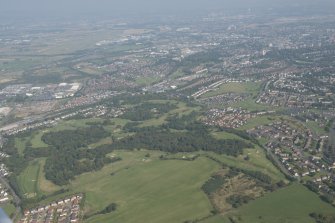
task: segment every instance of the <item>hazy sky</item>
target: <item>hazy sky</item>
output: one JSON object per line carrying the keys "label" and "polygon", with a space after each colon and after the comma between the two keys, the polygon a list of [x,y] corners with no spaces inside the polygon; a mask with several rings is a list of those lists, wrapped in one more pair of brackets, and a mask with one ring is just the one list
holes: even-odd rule
{"label": "hazy sky", "polygon": [[175,12],[180,13],[206,11],[216,9],[223,9],[228,10],[234,8],[239,8],[243,9],[252,8],[264,8],[294,6],[302,7],[313,4],[319,8],[333,9],[335,13],[335,0],[0,0],[0,12],[7,14],[18,15],[18,14],[31,15],[67,15],[94,14],[98,15],[130,13],[133,14],[154,13]]}

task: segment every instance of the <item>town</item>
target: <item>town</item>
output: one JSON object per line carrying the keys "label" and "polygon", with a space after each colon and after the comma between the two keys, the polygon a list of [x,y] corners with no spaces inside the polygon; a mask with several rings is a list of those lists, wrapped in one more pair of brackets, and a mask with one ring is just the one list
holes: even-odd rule
{"label": "town", "polygon": [[[212,217],[227,217],[227,222],[248,222],[230,216],[240,210],[227,203],[228,198],[222,198],[223,187],[233,187],[237,178],[256,185],[257,197],[278,192],[278,188],[299,185],[311,192],[330,206],[335,204],[335,45],[335,17],[331,15],[281,17],[269,10],[264,18],[251,10],[237,15],[222,12],[197,15],[190,19],[169,18],[165,21],[148,21],[132,18],[100,22],[90,21],[63,24],[49,29],[43,24],[36,25],[0,26],[0,30],[12,30],[0,34],[0,77],[0,207],[4,207],[15,223],[39,223],[104,222],[106,214],[117,222],[127,218],[124,213],[132,212],[136,209],[129,197],[139,203],[152,202],[151,191],[144,191],[155,183],[149,172],[149,167],[163,162],[162,174],[172,178],[162,186],[174,183],[168,164],[173,163],[181,170],[209,171],[199,174],[200,181],[194,183],[199,190],[195,197],[200,197],[200,185],[213,181],[213,191],[207,194],[205,207],[210,206],[210,210],[194,219],[186,216],[183,222],[204,222]],[[94,199],[105,199],[121,203],[110,206],[93,205]],[[243,193],[230,199],[244,206],[250,201]],[[132,218],[128,221],[148,222],[149,208],[137,209],[143,212],[143,219]],[[134,191],[121,191],[133,187],[141,193],[130,196]],[[213,203],[225,204],[223,208],[208,204],[208,199]],[[78,187],[80,179],[90,186]],[[144,184],[137,188],[132,178]],[[165,214],[174,212],[162,205]],[[95,188],[95,180],[104,186]],[[153,172],[152,176],[160,178],[160,173]],[[255,217],[260,222],[262,215]],[[180,203],[186,207],[191,203]],[[156,165],[154,171],[161,170]]]}

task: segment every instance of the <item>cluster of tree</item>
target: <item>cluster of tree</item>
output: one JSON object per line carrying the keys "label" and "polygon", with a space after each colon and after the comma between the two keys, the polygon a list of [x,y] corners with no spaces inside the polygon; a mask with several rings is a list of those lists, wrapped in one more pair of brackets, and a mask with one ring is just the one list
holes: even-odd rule
{"label": "cluster of tree", "polygon": [[118,161],[118,158],[111,159],[105,156],[105,154],[101,154],[94,152],[86,147],[90,144],[98,141],[110,135],[101,126],[89,126],[91,127],[74,130],[67,130],[47,133],[42,136],[43,141],[52,147],[48,149],[42,149],[32,152],[29,148],[25,154],[25,155],[35,157],[39,155],[45,155],[49,153],[45,166],[45,170],[46,178],[58,185],[65,185],[69,180],[74,179],[75,176],[85,172],[95,171],[101,169],[105,164]]}
{"label": "cluster of tree", "polygon": [[131,109],[122,115],[122,118],[131,120],[132,121],[142,121],[154,118],[158,115],[166,113],[178,107],[174,104],[170,103],[154,103],[148,102],[136,106]]}
{"label": "cluster of tree", "polygon": [[103,157],[98,156],[93,158],[85,157],[80,154],[83,154],[74,150],[58,150],[58,152],[53,152],[51,156],[46,160],[45,169],[45,174],[47,179],[53,182],[58,185],[65,185],[76,176],[83,173],[88,172],[100,170],[104,165],[121,160],[120,158],[114,158],[112,159],[107,157]]}
{"label": "cluster of tree", "polygon": [[235,156],[242,154],[244,148],[250,148],[254,146],[249,143],[244,142],[240,140],[228,139],[230,140],[218,140],[211,136],[208,132],[201,131],[172,132],[169,130],[159,130],[156,128],[146,128],[148,129],[143,129],[134,135],[124,138],[115,142],[111,145],[111,149],[139,149],[139,148],[151,150],[157,150],[174,153],[179,152],[193,152],[202,150],[203,151],[212,151],[221,154],[225,154]]}
{"label": "cluster of tree", "polygon": [[331,130],[329,129],[333,127],[334,119],[332,119],[328,121],[324,128],[325,131],[328,132]]}
{"label": "cluster of tree", "polygon": [[116,203],[112,203],[107,206],[101,211],[93,213],[89,215],[84,215],[84,217],[82,218],[87,219],[100,214],[106,214],[111,213],[117,210],[117,205]]}
{"label": "cluster of tree", "polygon": [[86,146],[97,141],[110,135],[103,127],[99,126],[91,126],[87,128],[82,128],[75,130],[66,130],[62,131],[45,133],[42,137],[42,141],[43,141],[47,144],[53,146],[57,148],[66,147],[77,148],[81,147]]}
{"label": "cluster of tree", "polygon": [[246,132],[247,131],[240,130],[229,128],[221,128],[223,127],[219,128],[222,132],[223,131],[234,134],[244,139],[252,142],[253,143],[262,147],[262,146],[257,139]]}
{"label": "cluster of tree", "polygon": [[272,182],[272,181],[271,177],[259,171],[255,171],[242,169],[240,171],[245,174],[249,176],[266,184],[271,184]]}
{"label": "cluster of tree", "polygon": [[253,200],[253,198],[249,196],[246,195],[234,194],[232,195],[227,198],[226,199],[227,203],[231,204],[233,208],[237,208],[244,204],[248,203],[251,200]]}
{"label": "cluster of tree", "polygon": [[[323,193],[318,197],[321,197],[319,198],[325,202],[332,204],[335,200],[335,196],[331,194],[327,193]],[[319,188],[317,184],[312,181],[307,181],[304,185],[310,190],[315,193],[321,194],[320,193]],[[328,186],[332,186],[331,182]]]}
{"label": "cluster of tree", "polygon": [[335,215],[331,216],[326,216],[322,214],[320,214],[313,212],[314,213],[310,213],[310,217],[314,219],[316,223],[334,223],[335,221]]}
{"label": "cluster of tree", "polygon": [[203,184],[202,189],[207,195],[210,195],[214,193],[220,189],[226,182],[226,176],[216,175],[213,176]]}
{"label": "cluster of tree", "polygon": [[105,214],[110,213],[114,211],[116,211],[117,207],[117,204],[116,203],[112,203],[110,204],[104,209],[100,212],[98,213],[101,214]]}
{"label": "cluster of tree", "polygon": [[29,146],[25,148],[24,153],[24,157],[29,160],[32,160],[36,158],[47,157],[51,155],[51,148],[47,147],[37,148],[33,148],[30,146]]}
{"label": "cluster of tree", "polygon": [[[195,112],[191,112],[191,113],[187,115],[183,115],[180,117],[177,115],[170,116],[166,119],[167,123],[162,126],[165,128],[166,128],[178,130],[192,130],[192,128],[196,122],[195,122],[197,115],[197,113]],[[202,126],[202,128],[206,128],[205,126],[199,123],[198,124]],[[197,130],[199,130],[198,128]]]}

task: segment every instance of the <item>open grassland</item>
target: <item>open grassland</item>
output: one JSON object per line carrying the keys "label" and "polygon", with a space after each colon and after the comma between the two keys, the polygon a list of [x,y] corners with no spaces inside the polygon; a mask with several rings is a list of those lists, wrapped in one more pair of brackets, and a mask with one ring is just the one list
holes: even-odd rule
{"label": "open grassland", "polygon": [[15,146],[18,150],[19,155],[23,156],[26,145],[26,144],[29,140],[29,137],[25,137],[27,138],[15,138]]}
{"label": "open grassland", "polygon": [[33,148],[49,147],[48,146],[48,145],[44,143],[41,139],[42,135],[43,137],[44,131],[38,131],[40,132],[35,132],[37,133],[33,134],[31,139],[30,142]]}
{"label": "open grassland", "polygon": [[58,186],[49,181],[45,178],[44,168],[45,162],[45,158],[39,158],[41,159],[36,159],[30,162],[26,169],[17,177],[18,183],[20,185],[20,189],[23,194],[26,198],[31,198],[38,197],[44,194],[49,194],[61,189],[62,188]]}
{"label": "open grassland", "polygon": [[55,192],[61,189],[61,187],[57,185],[56,185],[50,181],[45,178],[44,166],[46,161],[46,159],[39,159],[40,167],[40,169],[38,175],[38,189],[39,191],[45,193],[43,194],[47,194]]}
{"label": "open grassland", "polygon": [[145,77],[138,77],[135,81],[135,83],[141,86],[147,86],[152,84],[161,80],[161,77],[157,76],[149,76]]}
{"label": "open grassland", "polygon": [[[96,172],[86,173],[79,176],[66,187],[70,190],[67,194],[82,192],[86,193],[85,204],[85,213],[90,215],[102,210],[108,205],[113,202],[118,205],[117,211],[109,214],[92,216],[85,221],[90,223],[99,222],[180,222],[188,220],[200,219],[209,215],[212,208],[209,200],[200,188],[209,178],[213,173],[219,170],[220,166],[216,163],[204,157],[201,157],[193,161],[167,160],[160,160],[159,156],[163,154],[162,152],[140,150],[142,151],[116,151],[111,155],[121,157],[121,161],[106,166],[101,170]],[[64,194],[49,198],[44,202],[49,202],[54,198],[66,196]],[[146,156],[149,152],[150,157]]]}
{"label": "open grassland", "polygon": [[218,131],[216,132],[212,132],[212,134],[215,138],[221,140],[219,139],[227,140],[231,139],[238,140],[246,141],[246,140],[242,138],[235,134],[222,131]]}
{"label": "open grassland", "polygon": [[[256,145],[255,144],[255,149],[244,149],[243,155],[236,157],[228,156],[223,154],[219,155],[214,153],[207,153],[212,157],[214,157],[229,166],[249,170],[260,171],[270,176],[274,181],[284,180],[285,176],[267,159],[265,153],[263,149]],[[218,139],[236,139],[240,140],[245,141],[245,140],[238,136],[234,134],[225,132],[213,132],[213,136]],[[248,160],[245,160],[245,157],[248,157]]]}
{"label": "open grassland", "polygon": [[266,195],[236,209],[228,213],[224,213],[224,215],[217,215],[200,222],[203,223],[231,223],[229,217],[233,219],[235,223],[296,223],[300,222],[307,223],[312,223],[316,222],[308,215],[313,212],[320,213],[327,215],[333,215],[335,211],[334,207],[320,200],[318,196],[300,184],[295,183],[287,187]]}
{"label": "open grassland", "polygon": [[239,128],[241,130],[246,130],[254,128],[262,125],[266,125],[274,122],[279,120],[279,117],[277,116],[271,115],[273,116],[267,115],[263,116],[259,116],[255,118],[253,118],[247,121],[247,123]]}
{"label": "open grassland", "polygon": [[280,109],[281,108],[273,107],[261,104],[258,104],[254,101],[257,99],[253,98],[248,98],[248,99],[236,103],[231,105],[231,107],[238,108],[247,109],[245,110],[252,111],[267,111]]}
{"label": "open grassland", "polygon": [[38,179],[39,181],[39,174],[41,170],[41,160],[36,159],[36,160],[30,162],[30,163],[26,169],[17,177],[18,182],[20,186],[20,189],[23,195],[27,198],[33,198],[40,195],[40,190],[38,184],[39,184]]}
{"label": "open grassland", "polygon": [[185,161],[161,161],[155,159],[144,161],[142,157],[142,161],[133,166],[121,170],[112,176],[109,168],[107,167],[96,176],[90,176],[91,180],[87,180],[87,173],[79,177],[72,183],[72,187],[87,191],[87,198],[86,196],[87,207],[93,210],[100,210],[113,201],[119,205],[118,210],[114,213],[92,217],[86,222],[176,222],[194,219],[204,217],[210,214],[211,205],[207,197],[200,189],[202,185],[218,167],[215,163],[207,159],[203,158],[191,162]]}
{"label": "open grassland", "polygon": [[251,82],[241,83],[237,83],[231,82],[233,83],[228,83],[220,85],[218,88],[205,94],[200,97],[202,98],[206,98],[216,96],[221,94],[230,93],[250,93],[253,95],[257,95],[257,94],[259,91],[261,84],[261,82]]}
{"label": "open grassland", "polygon": [[318,196],[300,184],[293,184],[285,188],[269,194],[246,205],[238,209],[234,215],[238,223],[297,223],[295,222],[314,223],[313,219],[309,217],[309,214],[313,212],[322,213],[326,215],[335,213],[335,208],[332,206],[320,200]]}
{"label": "open grassland", "polygon": [[[229,167],[233,167],[248,170],[259,171],[270,176],[275,182],[282,180],[285,180],[285,176],[266,158],[265,153],[261,148],[256,147],[255,149],[246,149],[244,150],[244,154],[237,157],[228,156],[223,154],[220,154],[220,155],[210,152],[205,153],[211,157],[212,157],[229,166]],[[245,156],[249,156],[249,160],[245,160]]]}

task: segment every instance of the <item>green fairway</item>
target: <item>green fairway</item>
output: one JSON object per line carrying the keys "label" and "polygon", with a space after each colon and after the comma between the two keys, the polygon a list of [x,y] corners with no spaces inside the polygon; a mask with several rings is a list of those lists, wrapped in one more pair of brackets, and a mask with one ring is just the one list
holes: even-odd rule
{"label": "green fairway", "polygon": [[177,106],[177,108],[172,110],[167,113],[163,115],[158,118],[150,119],[145,121],[140,125],[138,126],[142,127],[153,126],[157,126],[161,125],[165,123],[168,116],[171,115],[177,115],[181,116],[183,115],[187,115],[194,111],[199,111],[200,109],[200,107],[189,107],[183,102],[178,102],[177,104],[176,101],[170,100],[153,100],[149,102],[158,103],[168,103],[168,102],[172,103],[176,103]]}
{"label": "green fairway", "polygon": [[314,223],[313,219],[309,217],[309,214],[313,212],[327,214],[335,214],[335,208],[328,204],[320,200],[318,196],[300,184],[294,184],[285,188],[269,194],[246,205],[237,210],[237,213],[231,214],[236,220],[237,223],[295,223],[299,222],[308,223]]}
{"label": "green fairway", "polygon": [[61,187],[56,185],[50,181],[45,178],[44,166],[46,161],[46,159],[41,159],[39,160],[40,166],[38,177],[38,191],[43,192],[43,194],[47,194],[52,193],[61,189]]}
{"label": "green fairway", "polygon": [[[281,180],[285,180],[285,176],[267,159],[263,150],[263,149],[257,147],[256,149],[246,149],[244,150],[244,154],[238,157],[226,156],[228,155],[221,154],[217,154],[209,152],[205,153],[213,157],[227,165],[231,167],[234,167],[247,170],[260,171],[268,175],[276,182]],[[250,158],[247,160],[243,159],[247,156]]]}
{"label": "green fairway", "polygon": [[253,118],[247,121],[247,123],[239,128],[241,130],[246,130],[251,129],[257,127],[261,125],[266,125],[272,123],[278,119],[278,117],[273,115],[271,116],[268,115],[264,116],[259,116],[255,118]]}
{"label": "green fairway", "polygon": [[148,76],[150,77],[146,76],[148,77],[140,77],[135,80],[135,84],[136,83],[141,86],[147,86],[152,84],[161,80],[161,77],[157,76]]}
{"label": "green fairway", "polygon": [[246,99],[248,100],[238,102],[230,106],[236,108],[240,108],[245,109],[249,111],[264,111],[275,110],[280,109],[276,107],[272,107],[265,105],[256,103],[254,98],[252,98]]}
{"label": "green fairway", "polygon": [[23,156],[24,155],[24,151],[26,146],[26,144],[29,139],[29,137],[27,138],[15,138],[15,146],[18,150],[19,155]]}
{"label": "green fairway", "polygon": [[201,98],[204,98],[211,97],[226,93],[252,93],[250,94],[255,95],[258,93],[261,83],[259,82],[251,82],[241,83],[237,83],[231,82],[233,83],[228,83],[220,85],[220,87],[201,96]]}
{"label": "green fairway", "polygon": [[17,177],[18,183],[19,183],[22,194],[27,198],[32,198],[37,196],[41,193],[40,192],[38,184],[39,175],[41,168],[41,160],[33,160],[35,161],[31,161],[27,168]]}
{"label": "green fairway", "polygon": [[87,222],[177,222],[181,222],[207,216],[212,208],[208,199],[201,189],[202,184],[210,177],[210,175],[219,169],[219,165],[212,161],[206,158],[200,158],[194,161],[180,161],[176,160],[162,161],[158,159],[160,152],[150,152],[150,158],[144,158],[148,151],[130,152],[117,151],[116,155],[120,156],[124,159],[117,163],[107,166],[100,171],[92,173],[83,174],[74,180],[70,185],[71,192],[86,192],[86,197],[85,208],[87,213],[94,213],[101,210],[109,204],[113,202],[118,203],[118,210],[114,213],[103,215],[98,215],[88,219]]}
{"label": "green fairway", "polygon": [[213,132],[212,135],[217,139],[230,140],[228,139],[238,140],[247,141],[235,134],[230,133],[222,131],[217,131],[219,132]]}
{"label": "green fairway", "polygon": [[33,134],[32,138],[30,142],[31,142],[33,148],[49,147],[48,146],[48,145],[44,143],[41,139],[42,135],[43,137],[44,131],[40,131],[38,132],[34,134]]}

